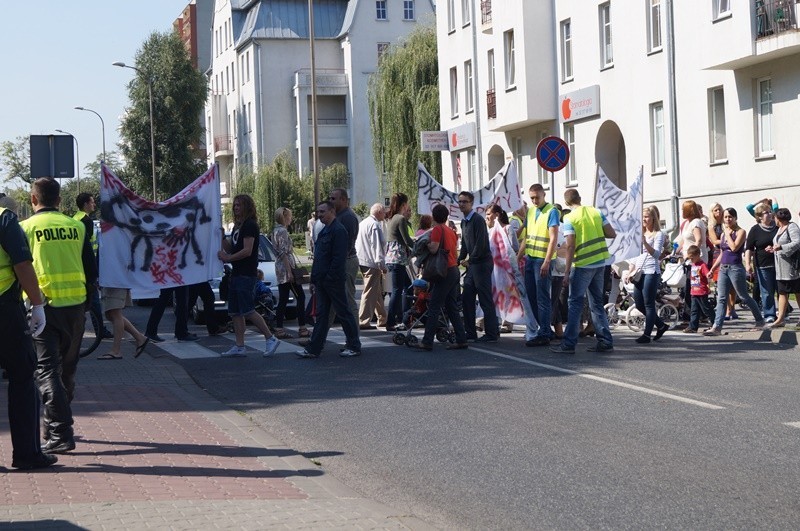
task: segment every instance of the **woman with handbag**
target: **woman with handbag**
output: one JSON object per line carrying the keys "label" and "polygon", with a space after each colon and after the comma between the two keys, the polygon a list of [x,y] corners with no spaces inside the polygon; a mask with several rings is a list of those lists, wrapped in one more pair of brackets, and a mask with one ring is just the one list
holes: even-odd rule
{"label": "woman with handbag", "polygon": [[775,213],[775,217],[778,228],[773,241],[773,245],[766,248],[767,252],[775,254],[775,273],[778,297],[778,310],[776,320],[771,324],[772,328],[785,326],[789,294],[794,292],[796,300],[800,301],[800,249],[800,227],[795,223],[791,221],[791,212],[786,208],[780,208]]}
{"label": "woman with handbag", "polygon": [[402,193],[396,193],[391,197],[386,234],[387,238],[386,266],[391,279],[392,289],[387,310],[387,315],[386,331],[394,331],[397,324],[402,322],[404,314],[408,309],[406,290],[412,284],[405,267],[409,264],[409,253],[414,244],[410,234],[408,221],[411,211],[408,201],[408,197]]}
{"label": "woman with handbag", "polygon": [[455,343],[447,345],[446,350],[466,349],[468,345],[464,323],[460,313],[458,300],[460,296],[460,275],[457,263],[457,250],[458,238],[455,232],[446,225],[449,214],[449,209],[440,203],[433,207],[432,213],[434,224],[428,245],[430,256],[425,260],[435,260],[440,257],[440,249],[447,253],[447,268],[444,277],[431,280],[431,298],[428,304],[428,316],[425,323],[425,332],[421,341],[411,347],[426,351],[431,351],[442,308],[444,308],[455,333]]}
{"label": "woman with handbag", "polygon": [[655,325],[656,331],[654,340],[659,340],[670,327],[658,315],[656,308],[656,300],[661,279],[661,271],[659,261],[662,252],[664,239],[660,227],[660,221],[658,211],[652,206],[647,206],[643,212],[643,254],[632,261],[637,271],[634,275],[634,298],[637,310],[645,315],[645,324],[643,334],[634,341],[640,344],[650,343],[651,339],[650,335]]}
{"label": "woman with handbag", "polygon": [[279,296],[278,305],[276,311],[276,326],[275,335],[280,339],[294,338],[283,326],[290,291],[294,293],[297,305],[297,317],[299,328],[299,337],[309,337],[311,332],[306,328],[305,315],[305,296],[301,283],[303,278],[296,278],[295,274],[302,271],[298,269],[296,256],[294,255],[292,241],[288,232],[287,227],[292,223],[292,211],[285,207],[279,207],[275,212],[274,218],[275,224],[271,237],[272,243],[276,252],[275,271],[278,284]]}

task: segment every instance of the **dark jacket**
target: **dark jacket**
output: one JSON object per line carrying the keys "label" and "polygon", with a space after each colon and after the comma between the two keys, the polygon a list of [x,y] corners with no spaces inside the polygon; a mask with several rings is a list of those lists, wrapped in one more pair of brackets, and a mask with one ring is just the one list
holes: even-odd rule
{"label": "dark jacket", "polygon": [[461,221],[462,236],[460,252],[458,258],[459,262],[465,259],[468,254],[470,263],[481,263],[492,258],[489,245],[488,230],[485,220],[480,214],[474,211],[469,221],[465,219]]}
{"label": "dark jacket", "polygon": [[345,266],[349,245],[349,239],[348,232],[338,219],[334,219],[331,223],[323,228],[320,232],[315,243],[314,258],[310,278],[311,282],[317,284],[330,281],[343,283],[346,277]]}

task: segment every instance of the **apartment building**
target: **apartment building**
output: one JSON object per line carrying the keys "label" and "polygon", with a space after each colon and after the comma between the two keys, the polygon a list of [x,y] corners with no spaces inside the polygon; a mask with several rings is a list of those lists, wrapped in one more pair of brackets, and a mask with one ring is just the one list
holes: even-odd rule
{"label": "apartment building", "polygon": [[[792,208],[800,204],[800,196],[792,170],[800,164],[800,152],[794,148],[792,129],[800,116],[800,35],[797,2],[786,0],[699,0],[691,2],[668,0],[565,0],[535,2],[536,7],[512,1],[446,0],[436,27],[441,41],[472,38],[472,49],[457,57],[440,45],[442,128],[475,124],[475,142],[483,161],[478,181],[492,177],[498,154],[519,159],[524,189],[537,180],[547,187],[558,201],[566,187],[577,186],[584,198],[592,198],[596,163],[623,189],[643,166],[645,202],[657,204],[668,226],[676,224],[682,200],[693,199],[706,206],[715,201],[743,210],[744,205],[770,195]],[[552,133],[566,140],[573,151],[567,168],[550,176],[537,168],[533,147],[539,137]],[[480,103],[474,119],[453,110],[454,95],[471,83],[458,66],[470,60],[478,82],[471,87]],[[466,9],[482,15],[480,31],[470,31],[462,16]],[[456,151],[443,156],[461,163],[445,165],[455,185],[455,170],[465,168]],[[525,46],[509,47],[507,35],[526,31]],[[534,113],[522,101],[549,107],[549,112]],[[505,109],[502,101],[510,95],[518,100]],[[544,20],[549,28],[529,30]],[[520,82],[509,86],[509,75]]]}
{"label": "apartment building", "polygon": [[[243,166],[253,168],[284,150],[294,154],[299,169],[304,174],[312,171],[311,84],[308,0],[216,0],[214,5],[211,66],[208,71],[210,90],[206,113],[206,127],[210,162],[219,162],[224,185],[223,196],[228,198],[236,171]],[[351,196],[354,203],[379,201],[379,176],[373,160],[367,93],[368,78],[376,69],[380,55],[393,43],[409,33],[417,23],[433,22],[433,3],[429,0],[313,0],[317,96],[318,142],[321,166],[343,162],[351,173]]]}

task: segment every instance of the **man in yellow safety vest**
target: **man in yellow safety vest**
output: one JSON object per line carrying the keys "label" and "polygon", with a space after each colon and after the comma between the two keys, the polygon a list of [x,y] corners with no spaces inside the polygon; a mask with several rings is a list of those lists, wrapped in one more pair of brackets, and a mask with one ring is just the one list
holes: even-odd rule
{"label": "man in yellow safety vest", "polygon": [[[93,195],[86,192],[81,192],[76,198],[76,205],[78,209],[73,218],[83,223],[86,228],[86,232],[89,237],[96,263],[98,263],[99,244],[93,220],[91,216],[96,209],[96,202]],[[89,301],[92,310],[96,315],[100,316],[100,324],[102,320],[103,313],[100,298],[99,289],[94,289]],[[104,339],[113,337],[113,333],[103,324],[102,329],[96,329],[95,333],[102,336]]]}

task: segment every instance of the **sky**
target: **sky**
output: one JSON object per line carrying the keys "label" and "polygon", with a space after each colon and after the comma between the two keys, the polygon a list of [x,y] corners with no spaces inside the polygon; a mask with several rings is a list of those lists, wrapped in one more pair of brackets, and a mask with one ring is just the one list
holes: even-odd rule
{"label": "sky", "polygon": [[74,110],[77,105],[97,111],[105,122],[106,151],[116,150],[121,115],[128,104],[127,84],[137,72],[130,69],[111,66],[116,60],[131,64],[138,49],[153,31],[171,31],[173,22],[182,12],[190,0],[3,0],[0,4],[0,17],[4,22],[0,37],[0,49],[4,50],[3,57],[4,73],[0,88],[0,142],[31,134],[59,134],[54,130],[61,129],[73,134],[77,140],[81,168],[102,153],[101,119],[89,112]]}

